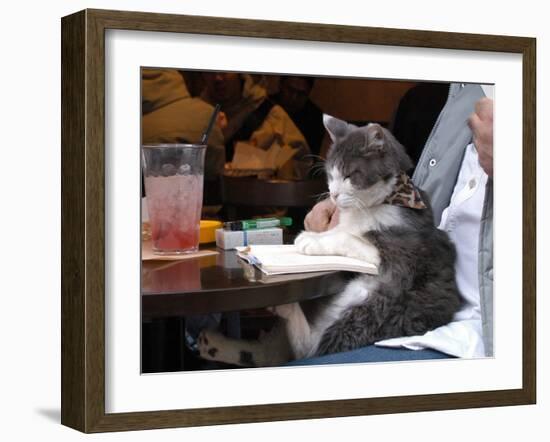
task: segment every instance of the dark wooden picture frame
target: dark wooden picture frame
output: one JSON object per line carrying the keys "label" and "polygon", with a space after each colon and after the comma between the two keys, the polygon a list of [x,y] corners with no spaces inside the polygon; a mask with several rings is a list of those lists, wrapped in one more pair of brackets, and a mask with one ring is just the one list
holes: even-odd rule
{"label": "dark wooden picture frame", "polygon": [[[86,10],[62,18],[62,368],[62,424],[86,432],[116,431],[236,423],[318,418],[528,404],[535,404],[536,396],[536,154],[536,40],[532,38],[297,23],[98,10]],[[133,30],[316,41],[500,52],[521,54],[523,70],[523,318],[523,381],[520,389],[341,400],[129,413],[106,413],[105,408],[105,88],[105,33],[107,29]]]}

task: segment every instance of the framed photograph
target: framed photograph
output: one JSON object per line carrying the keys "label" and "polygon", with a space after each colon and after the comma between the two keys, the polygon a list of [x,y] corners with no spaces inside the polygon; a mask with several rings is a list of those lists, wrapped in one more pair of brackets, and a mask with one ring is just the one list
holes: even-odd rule
{"label": "framed photograph", "polygon": [[[536,102],[536,42],[533,38],[97,10],[85,10],[62,18],[62,424],[86,432],[99,432],[532,404],[536,402],[536,192]],[[468,267],[477,298],[465,318],[457,305],[446,321],[401,338],[389,332],[376,335],[376,350],[430,355],[422,358],[409,357],[309,359],[323,352],[272,360],[275,351],[266,346],[269,361],[261,364],[252,350],[233,338],[253,337],[255,343],[286,310],[270,307],[296,305],[336,294],[331,291],[342,272],[319,272],[297,277],[263,280],[222,247],[201,247],[198,255],[159,260],[153,201],[158,176],[181,179],[194,189],[186,198],[203,199],[202,220],[208,206],[211,219],[242,221],[247,213],[234,208],[254,202],[254,215],[271,213],[274,205],[286,207],[278,222],[291,213],[296,234],[300,234],[312,196],[327,190],[325,178],[311,175],[330,149],[336,149],[344,120],[346,131],[370,132],[403,146],[412,162],[400,167],[413,175],[413,182],[434,195],[446,188],[448,205],[432,207],[453,241],[454,220],[443,209],[457,199],[465,201],[482,185],[481,212],[473,245],[475,269]],[[146,153],[178,144],[180,149],[207,145],[204,170],[178,164],[172,177],[167,168],[149,175]],[[233,107],[228,94],[234,84],[240,98],[244,88],[262,88],[261,100],[254,94],[253,114],[262,118],[254,127],[248,118],[231,133]],[[210,345],[201,329],[213,324],[236,343],[236,359],[219,357],[225,347]],[[490,169],[480,147],[487,138],[468,117],[477,110],[481,116],[490,102]],[[292,105],[308,101],[317,123],[302,123]],[[456,148],[459,167],[447,170],[442,152]],[[267,136],[262,121],[271,116],[282,127]],[[181,133],[168,126],[179,119],[196,122]],[[462,193],[459,184],[469,163],[480,171],[476,178],[464,178]],[[453,120],[447,107],[452,100],[462,103]],[[441,344],[443,336],[463,336],[450,346]],[[436,184],[428,174],[448,170]],[[467,299],[465,286],[457,275],[458,290]],[[196,175],[204,176],[200,191],[194,186]],[[148,261],[148,240],[157,256]],[[341,181],[357,182],[350,174]],[[330,198],[338,198],[332,184]],[[165,188],[158,198],[169,198]]]}

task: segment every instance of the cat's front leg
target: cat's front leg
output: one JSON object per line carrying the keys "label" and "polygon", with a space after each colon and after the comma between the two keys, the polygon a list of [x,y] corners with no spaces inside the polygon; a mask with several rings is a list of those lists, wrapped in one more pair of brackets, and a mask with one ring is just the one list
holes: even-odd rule
{"label": "cat's front leg", "polygon": [[316,348],[317,344],[312,334],[310,326],[299,303],[292,303],[269,308],[269,310],[284,320],[290,346],[295,359],[300,359],[311,355]]}
{"label": "cat's front leg", "polygon": [[309,255],[337,255],[350,257],[360,259],[378,265],[380,264],[380,257],[378,249],[365,238],[356,236],[345,231],[334,229],[325,233],[303,232],[296,238],[295,243],[297,248],[301,253]]}
{"label": "cat's front leg", "polygon": [[294,243],[300,253],[311,255],[328,255],[333,254],[327,248],[325,242],[321,242],[321,238],[327,236],[326,232],[319,233],[315,232],[304,231],[297,236]]}

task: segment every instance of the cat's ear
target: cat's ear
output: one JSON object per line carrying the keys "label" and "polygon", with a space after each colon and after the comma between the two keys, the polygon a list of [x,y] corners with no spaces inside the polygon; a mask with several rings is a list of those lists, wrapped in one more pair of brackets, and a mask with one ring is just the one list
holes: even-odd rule
{"label": "cat's ear", "polygon": [[386,140],[386,137],[383,128],[379,124],[373,123],[369,123],[366,128],[366,132],[367,146],[370,151],[377,151],[375,150],[383,151]]}
{"label": "cat's ear", "polygon": [[327,114],[323,114],[323,122],[326,129],[331,138],[332,142],[337,142],[336,141],[345,137],[352,129],[357,128],[353,125],[349,124],[342,120],[340,120]]}
{"label": "cat's ear", "polygon": [[404,147],[399,142],[390,131],[377,124],[369,124],[367,127],[367,142],[371,152],[373,151],[383,151],[387,153],[391,153],[391,156],[395,158],[400,169],[405,172],[409,170],[413,167],[413,163],[407,154]]}

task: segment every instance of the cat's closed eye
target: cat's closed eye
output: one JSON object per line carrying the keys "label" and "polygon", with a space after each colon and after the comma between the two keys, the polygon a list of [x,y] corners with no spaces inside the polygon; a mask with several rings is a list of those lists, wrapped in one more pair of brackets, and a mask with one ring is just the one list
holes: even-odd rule
{"label": "cat's closed eye", "polygon": [[364,157],[367,158],[381,157],[385,154],[384,150],[380,149],[375,149],[377,150],[370,150],[365,153]]}

